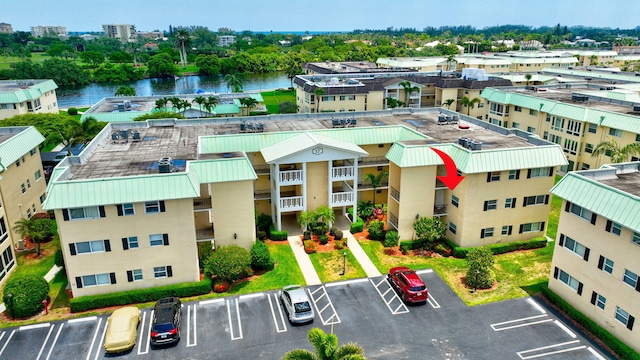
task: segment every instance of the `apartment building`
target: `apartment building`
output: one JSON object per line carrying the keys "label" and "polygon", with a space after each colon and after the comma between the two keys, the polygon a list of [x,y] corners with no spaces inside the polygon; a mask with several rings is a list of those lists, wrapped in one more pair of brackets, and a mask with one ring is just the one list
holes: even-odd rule
{"label": "apartment building", "polygon": [[13,29],[11,24],[2,22],[0,24],[0,33],[4,33],[9,34],[13,33]]}
{"label": "apartment building", "polygon": [[58,113],[58,105],[55,91],[58,87],[53,80],[0,80],[0,120],[17,115],[32,113]]}
{"label": "apartment building", "polygon": [[[327,205],[343,217],[350,206],[357,210],[358,201],[372,200],[374,191],[365,174],[389,171],[389,182],[376,189],[376,201],[389,201],[389,226],[398,229],[402,239],[411,239],[414,216],[439,216],[450,225],[452,239],[465,246],[542,236],[548,212],[548,190],[552,185],[555,168],[566,163],[559,147],[518,130],[507,130],[452,112],[447,113],[451,120],[456,114],[459,124],[439,124],[439,109],[397,109],[393,111],[355,112],[344,123],[323,114],[302,114],[243,118],[224,120],[215,119],[180,121],[166,120],[109,124],[78,156],[67,157],[54,170],[50,180],[45,208],[55,211],[68,276],[74,297],[199,280],[198,243],[216,247],[235,243],[249,249],[255,238],[255,213],[270,214],[277,230],[294,223],[299,212]],[[455,158],[466,179],[452,193],[436,181],[435,175],[443,173],[443,163],[432,157],[428,145],[437,144]],[[408,148],[428,161],[407,163],[412,156],[395,148]],[[261,131],[248,131],[248,121],[260,121]],[[471,136],[470,144],[457,145],[461,136]],[[485,165],[498,158],[503,160],[498,166]]]}
{"label": "apartment building", "polygon": [[54,37],[65,36],[67,35],[67,31],[66,27],[62,26],[31,26],[31,35],[36,38],[49,37]]}
{"label": "apartment building", "polygon": [[29,218],[34,214],[42,211],[42,205],[46,196],[45,190],[46,186],[42,168],[38,146],[44,141],[44,137],[33,127],[0,127],[0,264],[0,282],[4,281],[9,273],[14,269],[16,264],[14,250],[22,246],[21,236],[12,230],[15,223],[23,218]]}
{"label": "apartment building", "polygon": [[549,288],[578,310],[619,339],[640,352],[640,328],[633,323],[640,314],[640,266],[637,260],[640,254],[640,162],[605,165],[598,170],[575,171],[568,174],[550,191],[564,200],[560,216],[549,281]]}
{"label": "apartment building", "polygon": [[[484,120],[493,124],[507,128],[518,128],[533,133],[562,147],[568,160],[568,165],[563,171],[592,169],[611,162],[610,154],[604,154],[596,157],[592,156],[594,148],[603,141],[614,140],[621,148],[630,143],[640,141],[640,102],[637,94],[621,88],[619,89],[606,84],[582,83],[529,88],[486,88],[481,95],[488,103]],[[626,159],[634,162],[637,158]]]}
{"label": "apartment building", "polygon": [[122,42],[133,42],[137,41],[137,32],[135,26],[131,24],[102,24],[105,37],[110,38],[118,39]]}
{"label": "apartment building", "polygon": [[236,36],[232,35],[219,35],[217,36],[218,40],[218,46],[222,46],[222,47],[231,45],[232,44],[236,43]]}
{"label": "apartment building", "polygon": [[356,61],[334,62],[327,61],[325,62],[312,62],[303,64],[303,68],[305,75],[326,74],[335,74],[358,73],[376,73],[388,71],[400,72],[407,71],[412,71],[407,69],[383,68],[378,68],[375,63],[367,61]]}

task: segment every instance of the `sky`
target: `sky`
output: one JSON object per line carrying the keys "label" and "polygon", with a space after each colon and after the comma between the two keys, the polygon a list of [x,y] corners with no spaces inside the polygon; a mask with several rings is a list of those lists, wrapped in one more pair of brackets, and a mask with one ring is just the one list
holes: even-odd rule
{"label": "sky", "polygon": [[3,0],[0,9],[0,21],[12,24],[14,31],[30,31],[30,26],[43,25],[54,25],[65,26],[68,31],[102,31],[102,24],[134,24],[138,31],[168,30],[169,26],[205,26],[214,31],[221,27],[231,28],[236,31],[350,31],[356,29],[417,28],[464,25],[470,25],[480,29],[489,26],[512,24],[532,26],[578,25],[627,29],[640,26],[640,0],[402,0],[192,0],[186,1],[160,0]]}

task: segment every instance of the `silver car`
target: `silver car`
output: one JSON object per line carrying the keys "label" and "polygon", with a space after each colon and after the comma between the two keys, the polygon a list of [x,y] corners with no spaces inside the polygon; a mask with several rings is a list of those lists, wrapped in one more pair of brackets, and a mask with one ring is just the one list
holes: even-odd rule
{"label": "silver car", "polygon": [[313,322],[314,314],[311,303],[307,294],[302,286],[298,285],[291,285],[284,287],[280,295],[280,299],[287,313],[290,324],[291,323],[297,324],[302,323],[309,323]]}

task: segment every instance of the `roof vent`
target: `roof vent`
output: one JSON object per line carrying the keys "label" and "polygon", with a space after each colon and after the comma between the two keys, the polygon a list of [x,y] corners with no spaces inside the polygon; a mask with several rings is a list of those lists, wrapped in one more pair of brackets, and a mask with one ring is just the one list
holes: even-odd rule
{"label": "roof vent", "polygon": [[168,157],[163,157],[158,161],[158,165],[159,173],[169,173],[171,172],[172,164],[172,159]]}

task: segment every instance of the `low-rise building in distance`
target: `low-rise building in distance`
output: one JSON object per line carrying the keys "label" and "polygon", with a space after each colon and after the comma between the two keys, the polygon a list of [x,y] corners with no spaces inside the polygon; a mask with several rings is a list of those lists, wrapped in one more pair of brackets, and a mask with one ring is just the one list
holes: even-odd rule
{"label": "low-rise building in distance", "polygon": [[0,120],[17,115],[32,113],[58,113],[58,106],[56,94],[56,90],[58,87],[53,80],[41,80],[26,79],[22,80],[0,80]]}

